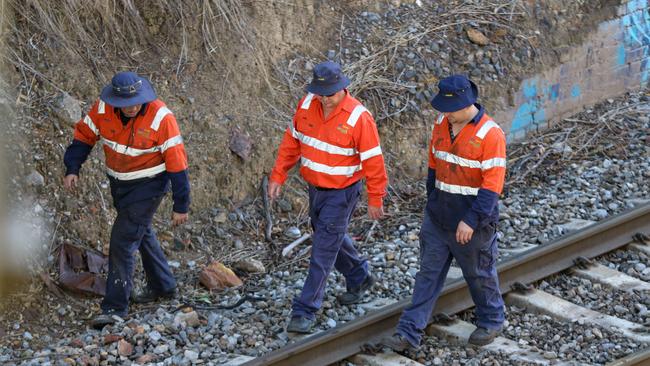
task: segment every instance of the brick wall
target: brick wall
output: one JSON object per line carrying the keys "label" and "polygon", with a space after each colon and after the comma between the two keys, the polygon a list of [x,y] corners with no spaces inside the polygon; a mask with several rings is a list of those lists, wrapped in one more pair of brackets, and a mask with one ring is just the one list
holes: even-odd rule
{"label": "brick wall", "polygon": [[498,111],[494,114],[495,118],[505,130],[510,140],[521,139],[529,132],[545,128],[550,124],[577,112],[588,106],[631,90],[636,90],[648,86],[650,71],[650,0],[623,0],[617,11],[616,18],[600,24],[596,32],[590,35],[581,46],[571,50],[561,58],[566,61],[560,65],[523,81],[514,98],[515,108]]}

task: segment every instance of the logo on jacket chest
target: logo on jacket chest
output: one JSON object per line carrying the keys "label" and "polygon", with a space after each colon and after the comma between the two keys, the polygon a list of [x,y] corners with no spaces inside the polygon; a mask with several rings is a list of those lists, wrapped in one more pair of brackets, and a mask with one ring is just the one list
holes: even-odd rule
{"label": "logo on jacket chest", "polygon": [[479,137],[474,136],[469,140],[469,144],[475,147],[480,147],[481,145],[481,139],[477,138]]}
{"label": "logo on jacket chest", "polygon": [[140,137],[146,138],[150,138],[151,133],[152,131],[148,129],[142,128],[138,128],[136,134]]}
{"label": "logo on jacket chest", "polygon": [[336,128],[337,130],[343,134],[348,134],[349,129],[350,131],[350,126],[346,124],[340,123]]}

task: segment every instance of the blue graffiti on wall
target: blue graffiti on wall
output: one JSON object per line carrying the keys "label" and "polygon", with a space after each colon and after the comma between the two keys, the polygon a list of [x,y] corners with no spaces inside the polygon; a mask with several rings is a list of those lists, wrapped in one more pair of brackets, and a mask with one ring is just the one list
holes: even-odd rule
{"label": "blue graffiti on wall", "polygon": [[[645,86],[648,82],[650,67],[648,60],[650,56],[650,27],[649,0],[629,0],[626,5],[626,14],[622,18],[622,23],[624,31],[624,42],[626,53],[637,52],[640,50],[642,59],[640,67],[640,81],[642,86]],[[626,56],[624,54],[621,61],[620,53],[618,59],[620,65],[625,62]]]}
{"label": "blue graffiti on wall", "polygon": [[[571,85],[560,85],[557,80],[540,80],[536,77],[522,81],[520,92],[523,100],[516,111],[511,125],[510,134],[514,134],[525,131],[536,125],[543,124],[546,118],[545,106],[551,107],[546,102],[557,103],[567,98],[577,99],[583,97],[583,91],[588,91],[590,87],[591,70],[587,69],[583,80]],[[613,62],[620,66],[640,60],[640,75],[638,80],[642,86],[647,86],[650,78],[650,0],[628,0],[622,6],[625,14],[621,18],[621,23],[612,23],[619,20],[609,21],[601,24],[600,31],[605,25],[620,24],[622,31],[621,43],[615,50],[613,57]],[[564,79],[571,68],[560,65],[560,80]],[[629,72],[638,71],[628,67],[623,69]]]}
{"label": "blue graffiti on wall", "polygon": [[515,132],[526,127],[532,123],[540,122],[545,120],[545,112],[542,106],[541,96],[538,94],[537,79],[534,78],[526,80],[522,83],[522,87],[524,102],[519,107],[514,116],[511,127],[511,132]]}
{"label": "blue graffiti on wall", "polygon": [[581,89],[579,85],[577,83],[573,85],[571,91],[571,97],[574,98],[578,98],[581,94]]}

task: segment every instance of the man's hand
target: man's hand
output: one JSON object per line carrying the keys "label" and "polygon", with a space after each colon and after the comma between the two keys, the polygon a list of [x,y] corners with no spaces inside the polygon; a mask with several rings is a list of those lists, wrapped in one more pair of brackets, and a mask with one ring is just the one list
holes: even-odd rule
{"label": "man's hand", "polygon": [[271,201],[273,201],[279,197],[281,189],[281,184],[278,183],[273,181],[269,180],[268,191],[268,196]]}
{"label": "man's hand", "polygon": [[78,176],[78,175],[73,174],[69,174],[64,177],[64,184],[65,188],[69,190],[73,190],[76,189],[79,177]]}
{"label": "man's hand", "polygon": [[369,218],[373,220],[377,220],[383,218],[384,214],[383,206],[381,206],[377,207],[368,205],[368,214]]}
{"label": "man's hand", "polygon": [[456,232],[456,238],[457,242],[463,245],[467,244],[471,239],[474,231],[471,227],[462,221],[460,221]]}
{"label": "man's hand", "polygon": [[184,223],[188,220],[189,214],[187,213],[181,213],[173,212],[172,215],[172,225],[175,226],[176,226],[180,225]]}

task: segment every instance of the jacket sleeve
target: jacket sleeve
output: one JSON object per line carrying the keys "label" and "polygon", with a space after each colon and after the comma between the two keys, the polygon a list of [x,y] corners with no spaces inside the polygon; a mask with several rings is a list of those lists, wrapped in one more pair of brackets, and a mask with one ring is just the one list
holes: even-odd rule
{"label": "jacket sleeve", "polygon": [[179,213],[188,213],[190,202],[190,187],[188,171],[188,160],[180,130],[174,115],[170,113],[163,120],[158,131],[158,144],[166,166],[166,170],[170,178],[172,187],[173,211]]}
{"label": "jacket sleeve", "polygon": [[434,143],[435,124],[433,132],[432,130],[432,135],[428,151],[428,172],[426,186],[427,197],[432,193],[435,187],[436,169],[435,152]]}
{"label": "jacket sleeve", "polygon": [[505,180],[506,166],[506,140],[503,131],[499,128],[492,128],[487,134],[483,143],[483,150],[481,159],[482,179],[482,183],[477,195],[477,197],[472,206],[463,219],[465,223],[474,229],[480,227],[480,223],[492,212],[497,204],[499,196],[502,192]]}
{"label": "jacket sleeve", "polygon": [[[300,141],[296,138],[295,131],[295,127],[296,123],[294,114],[294,119],[284,132],[283,139],[278,150],[278,154],[274,166],[270,175],[270,180],[283,185],[286,180],[289,170],[297,163],[300,158]],[[304,99],[303,97],[298,105],[299,107],[301,105]]]}
{"label": "jacket sleeve", "polygon": [[86,160],[91,151],[93,146],[76,139],[73,139],[72,143],[68,147],[65,152],[64,157],[64,164],[66,168],[65,176],[72,174],[75,175],[79,175],[79,172],[82,165]]}
{"label": "jacket sleeve", "polygon": [[364,112],[360,117],[354,129],[354,138],[357,149],[359,153],[363,172],[365,173],[368,196],[368,206],[381,207],[383,203],[383,198],[386,194],[386,188],[388,181],[384,160],[380,144],[380,141],[376,125],[373,118],[369,112]]}
{"label": "jacket sleeve", "polygon": [[97,112],[99,101],[97,101],[92,107],[88,114],[76,123],[75,127],[73,140],[66,150],[64,157],[64,164],[66,167],[66,175],[73,174],[78,175],[82,164],[85,162],[93,147],[100,137],[99,129],[95,123],[98,123]]}

